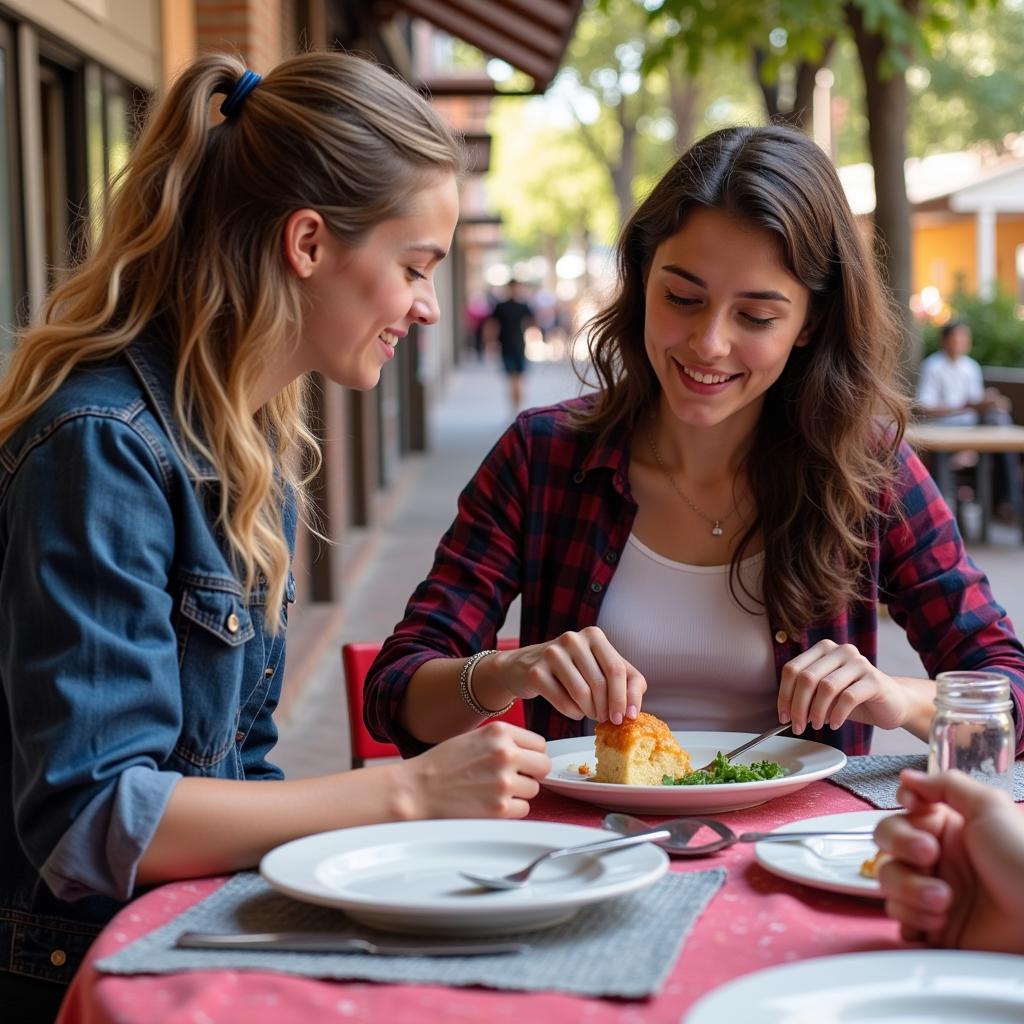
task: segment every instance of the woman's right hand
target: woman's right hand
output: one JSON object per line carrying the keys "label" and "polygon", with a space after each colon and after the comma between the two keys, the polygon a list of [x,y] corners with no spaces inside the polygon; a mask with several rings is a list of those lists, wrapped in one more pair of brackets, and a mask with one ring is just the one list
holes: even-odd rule
{"label": "woman's right hand", "polygon": [[882,864],[878,876],[886,901],[886,912],[901,923],[905,940],[924,940],[935,946],[1024,954],[1024,817],[1004,792],[954,770],[932,775],[904,770],[897,796],[908,812],[881,820],[874,836],[881,850],[891,858]]}
{"label": "woman's right hand", "polygon": [[611,720],[615,725],[638,714],[647,685],[643,675],[616,651],[600,628],[591,625],[579,631],[567,631],[552,641],[495,653],[475,665],[472,683],[475,696],[486,707],[501,707],[514,697],[526,699],[541,696],[566,717],[577,720],[587,717],[599,722]]}
{"label": "woman's right hand", "polygon": [[403,809],[403,816],[416,819],[467,817],[523,818],[529,812],[529,802],[539,791],[539,780],[549,773],[551,766],[543,736],[505,722],[495,721],[444,741],[422,754],[394,766],[406,785],[409,799]]}

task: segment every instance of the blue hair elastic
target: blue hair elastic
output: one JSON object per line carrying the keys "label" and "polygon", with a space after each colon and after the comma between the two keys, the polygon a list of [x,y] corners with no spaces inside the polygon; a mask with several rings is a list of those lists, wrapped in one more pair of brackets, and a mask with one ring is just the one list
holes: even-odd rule
{"label": "blue hair elastic", "polygon": [[246,97],[262,80],[262,76],[257,72],[247,69],[238,80],[220,107],[220,113],[226,118],[231,117],[238,113]]}

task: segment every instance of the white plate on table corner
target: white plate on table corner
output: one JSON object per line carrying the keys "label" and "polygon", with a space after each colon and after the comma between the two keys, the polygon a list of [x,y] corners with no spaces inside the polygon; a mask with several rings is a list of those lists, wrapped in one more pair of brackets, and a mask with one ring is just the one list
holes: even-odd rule
{"label": "white plate on table corner", "polygon": [[[829,891],[878,899],[883,898],[880,886],[876,879],[864,877],[859,873],[862,862],[876,855],[877,849],[871,835],[867,835],[861,840],[822,837],[790,842],[761,842],[754,845],[755,858],[763,868],[783,878]],[[790,822],[773,830],[777,832],[813,830],[870,831],[884,818],[902,812],[891,810],[873,810],[832,814]]]}
{"label": "white plate on table corner", "polygon": [[721,986],[696,1003],[680,1024],[724,1024],[732,1021],[755,1020],[760,1024],[839,1024],[1017,1024],[1024,1019],[1024,957],[953,950],[891,950],[814,958],[758,971]]}
{"label": "white plate on table corner", "polygon": [[488,935],[547,928],[570,918],[582,907],[639,890],[659,880],[668,870],[668,856],[658,847],[648,843],[603,855],[566,858],[539,866],[524,889],[508,891],[483,891],[459,876],[460,869],[483,875],[511,873],[545,851],[609,838],[606,830],[576,825],[526,820],[454,819],[381,824],[320,833],[289,842],[269,852],[260,862],[260,873],[272,887],[296,899],[341,910],[355,920],[384,931],[460,935]]}
{"label": "white plate on table corner", "polygon": [[[666,815],[704,815],[748,808],[797,791],[810,783],[833,775],[846,765],[846,755],[835,748],[805,739],[777,736],[767,740],[737,758],[735,763],[744,764],[766,760],[778,762],[787,773],[783,778],[750,782],[694,786],[636,786],[596,782],[580,774],[580,765],[588,765],[592,774],[596,764],[593,736],[548,741],[547,751],[552,761],[552,770],[541,782],[548,790],[608,809]],[[726,752],[755,737],[755,733],[677,731],[672,734],[689,754],[693,765],[699,766],[710,762],[718,752]]]}

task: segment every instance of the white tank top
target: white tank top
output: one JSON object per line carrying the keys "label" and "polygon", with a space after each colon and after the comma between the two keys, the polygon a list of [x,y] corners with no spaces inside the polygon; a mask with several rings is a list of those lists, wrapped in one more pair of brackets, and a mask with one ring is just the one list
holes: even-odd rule
{"label": "white tank top", "polygon": [[[631,533],[601,606],[597,623],[617,650],[645,676],[648,686],[642,708],[666,721],[672,729],[760,732],[778,723],[776,708],[777,683],[772,641],[766,614],[752,614],[739,605],[729,590],[729,566],[696,566],[674,562],[650,550]],[[762,592],[763,553],[742,560],[738,569],[748,591],[759,599]],[[757,608],[738,586],[737,592],[746,605]]]}

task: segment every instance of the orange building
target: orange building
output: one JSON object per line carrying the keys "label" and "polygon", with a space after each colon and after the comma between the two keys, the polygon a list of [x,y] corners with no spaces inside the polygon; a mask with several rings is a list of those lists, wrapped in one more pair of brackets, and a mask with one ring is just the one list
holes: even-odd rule
{"label": "orange building", "polygon": [[[907,191],[912,204],[913,255],[912,274],[913,292],[927,313],[930,304],[940,308],[958,289],[988,297],[999,287],[1024,302],[1024,136],[1008,152],[997,155],[980,151],[940,154],[906,162]],[[870,164],[844,167],[839,171],[855,214],[867,216],[874,210],[874,191]]]}

